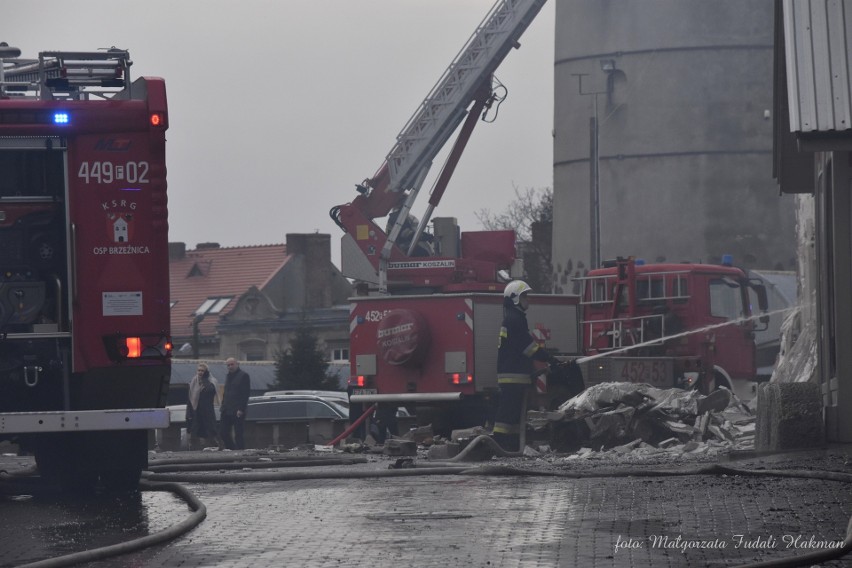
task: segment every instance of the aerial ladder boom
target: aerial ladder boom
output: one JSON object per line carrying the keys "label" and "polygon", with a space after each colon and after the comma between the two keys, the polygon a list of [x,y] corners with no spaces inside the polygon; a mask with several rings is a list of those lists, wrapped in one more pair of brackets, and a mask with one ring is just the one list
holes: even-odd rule
{"label": "aerial ladder boom", "polygon": [[[388,259],[394,257],[403,258],[407,255],[395,246],[395,241],[434,159],[467,115],[467,123],[461,133],[433,192],[426,215],[421,222],[408,254],[412,251],[440,198],[479,115],[490,106],[495,97],[492,91],[493,74],[511,49],[519,47],[519,39],[547,0],[498,0],[403,128],[383,164],[374,175],[356,186],[359,194],[351,203],[332,208],[330,213],[333,219],[351,238],[379,275],[379,288],[384,290]],[[394,210],[399,210],[389,236],[372,221]]]}

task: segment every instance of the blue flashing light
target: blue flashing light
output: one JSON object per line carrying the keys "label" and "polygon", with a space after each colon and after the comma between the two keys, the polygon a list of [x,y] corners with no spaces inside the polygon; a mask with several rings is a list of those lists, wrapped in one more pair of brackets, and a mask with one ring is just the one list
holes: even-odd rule
{"label": "blue flashing light", "polygon": [[66,112],[55,112],[53,116],[53,120],[54,124],[68,124],[70,120],[69,114]]}
{"label": "blue flashing light", "polygon": [[733,266],[733,256],[730,254],[724,254],[722,257],[722,265],[727,266]]}
{"label": "blue flashing light", "polygon": [[636,259],[635,262],[635,266],[644,266],[646,263],[644,259]]}

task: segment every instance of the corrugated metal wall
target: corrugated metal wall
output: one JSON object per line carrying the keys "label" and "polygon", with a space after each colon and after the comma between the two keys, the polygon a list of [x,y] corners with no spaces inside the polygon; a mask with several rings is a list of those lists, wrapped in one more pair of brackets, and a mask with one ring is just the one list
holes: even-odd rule
{"label": "corrugated metal wall", "polygon": [[794,132],[835,131],[843,132],[852,129],[852,59],[846,30],[852,29],[852,5],[842,0],[784,0],[784,23],[786,36],[787,82],[789,102],[790,130]]}

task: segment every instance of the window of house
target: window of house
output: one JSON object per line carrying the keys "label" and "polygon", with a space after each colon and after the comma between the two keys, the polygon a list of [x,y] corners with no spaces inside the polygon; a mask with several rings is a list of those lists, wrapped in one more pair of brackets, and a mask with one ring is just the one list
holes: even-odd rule
{"label": "window of house", "polygon": [[349,361],[349,349],[341,347],[342,348],[333,348],[331,351],[331,360],[334,362],[344,361]]}
{"label": "window of house", "polygon": [[170,304],[170,308],[172,308],[179,302],[177,301],[171,301]]}
{"label": "window of house", "polygon": [[239,347],[242,359],[246,361],[261,361],[266,360],[267,350],[267,346],[266,342],[260,339],[253,338],[245,340],[239,343]]}
{"label": "window of house", "polygon": [[208,315],[220,313],[228,304],[233,299],[232,295],[227,297],[211,297],[206,299],[195,312],[194,315]]}

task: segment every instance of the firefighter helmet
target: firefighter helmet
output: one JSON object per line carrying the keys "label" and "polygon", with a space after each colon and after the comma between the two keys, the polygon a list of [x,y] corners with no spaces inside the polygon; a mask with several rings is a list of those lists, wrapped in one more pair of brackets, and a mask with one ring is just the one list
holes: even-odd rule
{"label": "firefighter helmet", "polygon": [[514,305],[518,305],[521,295],[533,290],[526,282],[519,280],[515,280],[506,285],[504,292],[504,298],[510,299]]}

